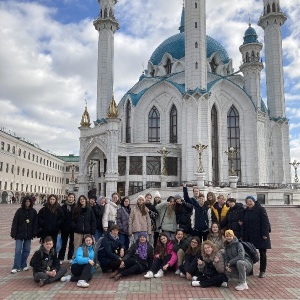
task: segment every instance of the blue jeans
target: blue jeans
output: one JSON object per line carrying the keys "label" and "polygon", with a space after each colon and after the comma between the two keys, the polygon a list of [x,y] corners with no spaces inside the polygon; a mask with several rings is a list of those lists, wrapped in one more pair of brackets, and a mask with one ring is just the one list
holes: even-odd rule
{"label": "blue jeans", "polygon": [[31,244],[31,240],[16,240],[15,243],[15,255],[13,269],[15,269],[19,270],[24,268],[27,267],[27,260],[30,253]]}
{"label": "blue jeans", "polygon": [[119,240],[121,241],[125,248],[125,250],[128,250],[129,246],[129,236],[126,234],[119,233]]}
{"label": "blue jeans", "polygon": [[95,241],[96,243],[98,241],[101,236],[102,238],[103,233],[104,232],[98,229],[96,229],[96,231],[94,235]]}

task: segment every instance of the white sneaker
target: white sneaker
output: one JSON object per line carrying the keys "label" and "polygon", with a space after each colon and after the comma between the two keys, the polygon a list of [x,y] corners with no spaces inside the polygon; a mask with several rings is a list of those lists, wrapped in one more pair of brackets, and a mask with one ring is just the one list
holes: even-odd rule
{"label": "white sneaker", "polygon": [[63,263],[62,259],[61,261],[60,259],[60,265],[64,264]]}
{"label": "white sneaker", "polygon": [[89,287],[89,284],[84,280],[79,280],[77,283],[77,287],[81,287],[85,288]]}
{"label": "white sneaker", "polygon": [[192,279],[192,281],[197,281],[198,279],[198,277],[197,276],[193,276]]}
{"label": "white sneaker", "polygon": [[164,274],[163,270],[160,269],[154,276],[156,278],[160,278],[164,276]]}
{"label": "white sneaker", "polygon": [[221,287],[228,288],[228,282],[223,282],[221,285]]}
{"label": "white sneaker", "polygon": [[144,276],[146,278],[153,278],[154,276],[152,271],[148,271]]}
{"label": "white sneaker", "polygon": [[246,283],[242,283],[235,287],[236,290],[240,291],[249,289],[247,283],[245,282]]}
{"label": "white sneaker", "polygon": [[179,269],[177,269],[175,273],[175,275],[179,275],[181,273]]}
{"label": "white sneaker", "polygon": [[200,281],[192,281],[191,285],[194,287],[200,287],[201,286]]}
{"label": "white sneaker", "polygon": [[71,278],[71,275],[68,275],[61,277],[61,282],[70,282]]}
{"label": "white sneaker", "polygon": [[28,267],[25,267],[21,270],[26,271],[30,270],[29,269]]}
{"label": "white sneaker", "polygon": [[184,273],[180,272],[179,276],[180,274],[180,277],[185,278],[186,277]]}
{"label": "white sneaker", "polygon": [[20,270],[18,269],[12,269],[11,272],[11,274],[17,274],[15,273],[20,272]]}

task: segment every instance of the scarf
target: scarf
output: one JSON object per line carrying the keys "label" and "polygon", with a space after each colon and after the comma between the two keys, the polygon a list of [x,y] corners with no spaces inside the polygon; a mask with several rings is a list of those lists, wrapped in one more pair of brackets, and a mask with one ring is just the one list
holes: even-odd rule
{"label": "scarf", "polygon": [[136,253],[139,257],[140,258],[143,260],[146,260],[147,258],[147,242],[145,243],[140,243],[139,241],[138,246],[137,250],[136,248]]}
{"label": "scarf", "polygon": [[109,232],[110,236],[114,239],[112,240],[116,240],[115,241],[119,239],[119,236],[114,236],[110,233]]}

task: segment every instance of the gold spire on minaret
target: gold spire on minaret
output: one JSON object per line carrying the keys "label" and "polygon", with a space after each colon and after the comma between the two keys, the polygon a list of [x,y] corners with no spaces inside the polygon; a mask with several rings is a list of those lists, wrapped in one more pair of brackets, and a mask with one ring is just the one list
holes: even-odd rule
{"label": "gold spire on minaret", "polygon": [[85,99],[86,104],[85,109],[82,115],[80,126],[83,127],[87,127],[89,128],[91,124],[90,122],[90,118],[89,114],[87,110],[87,102]]}
{"label": "gold spire on minaret", "polygon": [[114,95],[113,93],[112,97],[108,110],[108,115],[107,113],[108,118],[117,118],[118,116],[118,111],[116,103],[114,99]]}

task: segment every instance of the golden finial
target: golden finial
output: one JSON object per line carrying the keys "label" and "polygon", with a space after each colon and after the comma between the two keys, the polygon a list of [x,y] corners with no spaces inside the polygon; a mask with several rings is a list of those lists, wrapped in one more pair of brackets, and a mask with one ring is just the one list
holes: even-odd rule
{"label": "golden finial", "polygon": [[108,110],[108,118],[117,118],[118,116],[118,111],[116,103],[114,99],[114,95],[113,93],[112,97]]}
{"label": "golden finial", "polygon": [[82,115],[80,126],[83,127],[87,127],[89,128],[91,124],[90,122],[90,118],[89,114],[87,110],[87,101],[85,98],[85,102],[86,104],[85,109]]}

